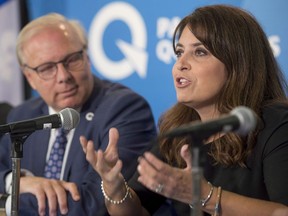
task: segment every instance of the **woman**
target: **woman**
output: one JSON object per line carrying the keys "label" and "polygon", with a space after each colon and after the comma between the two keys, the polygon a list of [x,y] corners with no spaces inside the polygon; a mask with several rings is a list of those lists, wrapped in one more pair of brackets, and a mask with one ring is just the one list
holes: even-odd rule
{"label": "woman", "polygon": [[[201,209],[208,214],[221,215],[245,216],[252,215],[288,215],[288,187],[287,183],[288,173],[288,107],[285,93],[287,86],[275,59],[265,34],[255,19],[248,13],[232,6],[214,5],[196,9],[193,13],[182,19],[175,31],[173,45],[177,60],[172,70],[178,103],[164,114],[159,123],[160,135],[183,124],[198,120],[205,121],[218,118],[222,115],[229,113],[233,108],[242,105],[251,108],[259,118],[259,123],[256,129],[245,137],[230,133],[226,134],[218,133],[207,139],[201,149],[206,155],[203,177],[201,181]],[[191,158],[188,145],[192,141],[187,137],[180,137],[173,139],[163,139],[159,141],[159,150],[145,153],[139,160],[138,170],[139,174],[138,180],[141,184],[133,182],[125,185],[121,172],[121,161],[117,155],[117,140],[119,135],[116,129],[110,129],[110,144],[105,152],[94,152],[93,143],[82,137],[81,142],[88,160],[103,179],[102,189],[110,215],[150,215],[161,205],[165,197],[172,198],[175,208],[179,215],[189,215],[189,205],[193,200],[193,177],[191,173]]]}

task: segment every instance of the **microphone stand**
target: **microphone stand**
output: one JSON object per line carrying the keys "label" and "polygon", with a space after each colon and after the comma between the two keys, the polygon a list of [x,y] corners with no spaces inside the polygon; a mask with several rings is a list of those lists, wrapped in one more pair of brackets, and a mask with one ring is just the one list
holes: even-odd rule
{"label": "microphone stand", "polygon": [[21,159],[23,156],[23,144],[27,138],[31,133],[27,134],[27,132],[25,133],[15,133],[11,132],[10,136],[12,143],[11,149],[12,169],[12,188],[11,201],[12,199],[11,206],[11,215],[14,216],[18,216],[19,202],[19,195],[20,175],[20,163]]}
{"label": "microphone stand", "polygon": [[203,174],[203,169],[200,164],[204,162],[205,157],[206,156],[201,154],[200,148],[204,145],[202,140],[206,137],[207,137],[207,133],[204,129],[204,131],[198,131],[197,134],[190,131],[188,131],[184,133],[180,130],[179,132],[169,133],[163,135],[157,138],[159,138],[159,139],[167,137],[168,138],[172,138],[178,136],[182,136],[188,133],[190,134],[191,142],[192,140],[192,145],[190,145],[190,153],[192,157],[191,165],[192,167],[192,191],[191,191],[193,196],[192,203],[190,206],[192,208],[190,212],[190,216],[203,216],[202,206],[201,199],[201,182]]}
{"label": "microphone stand", "polygon": [[203,146],[203,141],[197,136],[195,136],[191,135],[192,141],[192,145],[190,146],[190,150],[192,158],[192,192],[193,198],[192,203],[193,209],[191,209],[190,214],[192,216],[203,216],[203,213],[201,207],[201,181],[203,174],[203,170],[200,164],[201,160],[201,156],[200,147]]}

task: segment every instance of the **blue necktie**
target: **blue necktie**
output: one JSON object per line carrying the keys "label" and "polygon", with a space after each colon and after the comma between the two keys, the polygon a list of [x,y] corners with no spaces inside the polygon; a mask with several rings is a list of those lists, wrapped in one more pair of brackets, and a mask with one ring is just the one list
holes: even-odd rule
{"label": "blue necktie", "polygon": [[57,136],[51,150],[49,158],[46,164],[45,171],[44,175],[45,175],[46,178],[55,179],[60,179],[61,172],[63,161],[66,146],[67,140],[66,134],[69,132],[61,128],[56,132],[58,132]]}

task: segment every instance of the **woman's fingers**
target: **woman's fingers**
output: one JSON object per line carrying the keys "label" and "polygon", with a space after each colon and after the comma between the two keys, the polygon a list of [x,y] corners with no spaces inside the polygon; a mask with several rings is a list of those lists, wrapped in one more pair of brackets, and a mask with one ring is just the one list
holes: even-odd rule
{"label": "woman's fingers", "polygon": [[111,128],[109,131],[109,142],[107,147],[105,151],[105,161],[106,159],[108,163],[111,163],[111,166],[115,165],[118,159],[118,152],[117,145],[119,137],[119,133],[117,129],[115,128]]}
{"label": "woman's fingers", "polygon": [[83,136],[80,136],[79,140],[82,147],[84,153],[86,154],[87,150],[86,152],[87,143],[87,139]]}
{"label": "woman's fingers", "polygon": [[152,154],[148,152],[144,154],[144,156],[139,158],[139,163],[138,168],[137,168],[140,175],[138,179],[138,181],[142,183],[144,185],[151,190],[159,192],[163,189],[162,184],[168,180],[167,176],[165,175],[170,172],[168,171],[170,167],[166,164],[161,161]]}
{"label": "woman's fingers", "polygon": [[[94,144],[93,141],[89,140],[87,143],[86,148],[86,158],[88,162],[92,165],[94,169],[96,168],[97,160],[97,153],[94,148]],[[99,151],[101,151],[100,149]]]}
{"label": "woman's fingers", "polygon": [[192,158],[190,150],[189,151],[189,147],[186,143],[185,145],[183,145],[180,151],[180,154],[182,158],[183,158],[186,163],[187,168],[190,169],[192,168]]}

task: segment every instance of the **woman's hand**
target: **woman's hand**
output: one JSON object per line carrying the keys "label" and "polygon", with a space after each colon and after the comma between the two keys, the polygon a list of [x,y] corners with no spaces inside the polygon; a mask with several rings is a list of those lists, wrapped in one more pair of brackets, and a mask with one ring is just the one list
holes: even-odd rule
{"label": "woman's hand", "polygon": [[181,149],[181,155],[186,163],[186,167],[183,169],[173,167],[167,164],[156,158],[153,154],[146,152],[143,157],[139,158],[138,171],[140,175],[138,181],[151,190],[155,192],[163,195],[170,198],[186,203],[191,203],[192,199],[192,178],[191,163],[192,159],[188,147],[188,145],[184,145]]}
{"label": "woman's hand", "polygon": [[[117,143],[119,138],[119,134],[117,128],[111,128],[109,131],[109,142],[107,148],[104,153],[102,150],[95,151],[94,144],[91,140],[87,141],[85,137],[81,136],[80,141],[87,160],[89,162],[96,172],[98,172],[102,179],[103,183],[103,194],[106,200],[105,204],[110,215],[141,215],[145,216],[149,215],[147,211],[143,208],[142,209],[141,203],[134,191],[130,188],[124,183],[124,178],[121,173],[122,166],[122,162],[119,158],[118,154]],[[121,204],[114,204],[118,201],[121,201]]]}
{"label": "woman's hand", "polygon": [[123,177],[121,173],[122,165],[122,161],[119,159],[118,154],[117,143],[119,138],[119,134],[117,128],[111,128],[109,131],[109,143],[104,153],[102,150],[95,150],[93,141],[89,140],[89,141],[83,136],[80,137],[80,141],[87,160],[91,165],[94,169],[101,177],[103,181],[105,186],[105,191],[107,187],[108,188],[107,192],[112,189],[114,192],[113,188],[115,189],[123,184]]}

